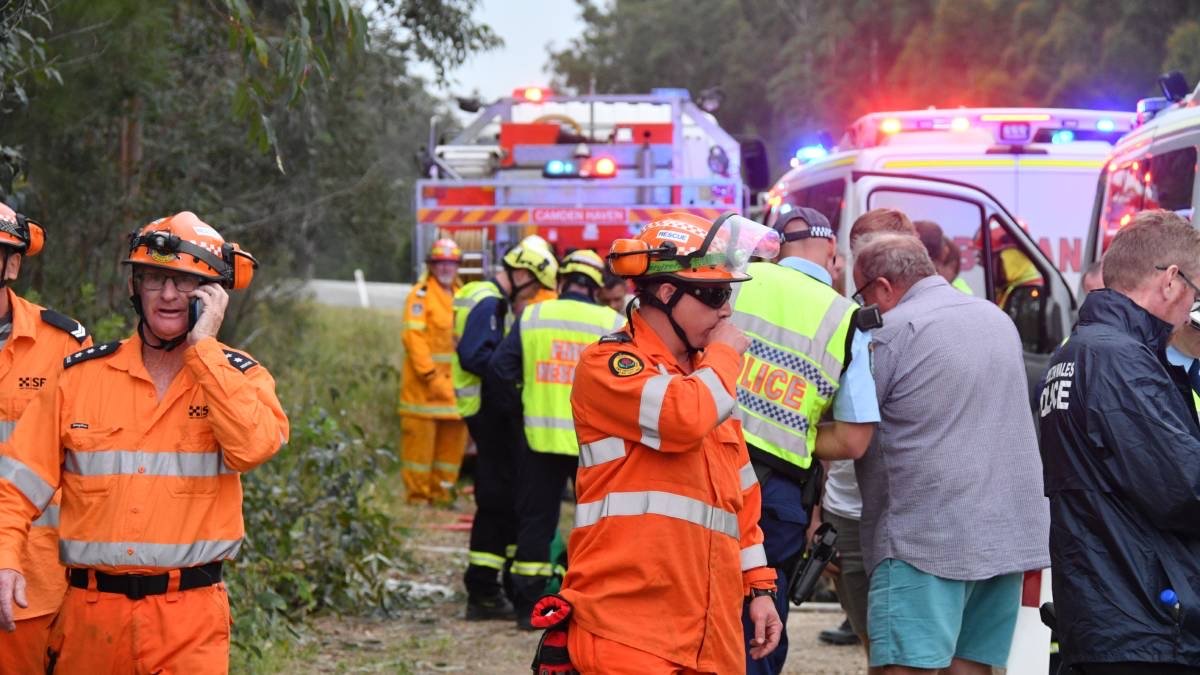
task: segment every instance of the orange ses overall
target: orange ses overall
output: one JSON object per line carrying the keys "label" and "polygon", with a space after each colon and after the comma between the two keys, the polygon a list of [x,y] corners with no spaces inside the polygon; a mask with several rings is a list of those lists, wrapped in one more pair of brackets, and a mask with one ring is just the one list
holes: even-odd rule
{"label": "orange ses overall", "polygon": [[[91,344],[91,339],[76,321],[22,299],[10,289],[2,289],[7,294],[11,309],[11,332],[0,353],[0,443],[8,440],[18,419],[31,400],[43,390],[54,390],[65,357]],[[0,630],[0,673],[42,672],[51,622],[58,611],[67,587],[64,570],[59,561],[58,542],[59,495],[55,493],[47,508],[34,520],[21,554],[20,564],[26,575],[28,608],[15,607],[16,629],[12,634]],[[0,484],[13,481],[19,465],[0,454]]]}
{"label": "orange ses overall", "polygon": [[[71,586],[51,633],[49,658],[57,673],[225,673],[228,669],[230,614],[223,583],[195,583],[200,575],[219,579],[221,561],[235,558],[243,540],[241,474],[271,458],[288,438],[289,423],[274,393],[274,378],[253,359],[208,337],[185,349],[183,366],[161,399],[142,360],[142,340],[137,334],[124,341],[91,347],[67,358],[57,385],[32,401],[3,451],[8,480],[0,480],[0,568],[21,569],[20,552],[26,527],[62,488],[59,555],[71,572]],[[105,592],[100,573],[169,575],[165,593],[145,595],[129,584],[123,592]]]}
{"label": "orange ses overall", "polygon": [[716,343],[694,358],[692,374],[683,374],[670,352],[637,311],[633,312],[631,330],[606,337],[586,349],[576,370],[572,401],[580,449],[575,527],[569,541],[570,564],[561,594],[575,606],[568,638],[572,662],[582,673],[745,672],[745,648],[740,620],[743,600],[751,588],[774,589],[775,572],[767,566],[759,523],[761,495],[736,418],[731,417],[741,358],[731,347]]}

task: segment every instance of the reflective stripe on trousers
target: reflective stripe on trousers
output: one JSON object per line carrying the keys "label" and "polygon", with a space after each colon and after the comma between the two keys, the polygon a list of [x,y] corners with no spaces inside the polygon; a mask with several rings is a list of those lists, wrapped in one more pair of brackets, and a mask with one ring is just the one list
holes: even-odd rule
{"label": "reflective stripe on trousers", "polygon": [[170,544],[134,542],[94,542],[60,539],[59,545],[61,561],[68,566],[86,567],[107,566],[138,566],[168,568],[178,568],[195,566],[236,557],[242,542],[241,538],[230,540],[203,540],[190,543]]}
{"label": "reflective stripe on trousers", "polygon": [[737,515],[695,499],[661,491],[643,491],[639,492],[613,492],[598,501],[577,504],[575,515],[575,527],[585,527],[595,524],[604,518],[618,516],[657,515],[683,520],[729,536],[737,541],[740,537]]}

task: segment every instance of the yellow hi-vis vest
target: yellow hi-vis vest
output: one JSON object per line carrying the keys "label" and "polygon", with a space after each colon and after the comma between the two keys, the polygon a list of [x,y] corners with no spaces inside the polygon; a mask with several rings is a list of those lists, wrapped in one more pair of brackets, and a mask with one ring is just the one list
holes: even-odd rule
{"label": "yellow hi-vis vest", "polygon": [[[488,281],[474,281],[465,285],[454,295],[453,302],[454,318],[453,331],[455,346],[459,342],[464,332],[468,316],[477,304],[486,298],[503,298],[495,283]],[[452,356],[452,380],[456,397],[456,406],[459,414],[464,418],[478,413],[481,406],[481,377],[462,369],[456,350]]]}
{"label": "yellow hi-vis vest", "polygon": [[735,285],[732,321],[751,338],[737,386],[737,399],[741,410],[743,431],[747,444],[800,469],[807,469],[811,464],[820,419],[830,405],[846,362],[847,341],[857,304],[841,296],[831,287],[801,272],[770,263],[752,263],[748,272],[753,280]]}
{"label": "yellow hi-vis vest", "polygon": [[569,299],[555,299],[526,307],[520,318],[520,334],[523,358],[523,384],[522,397],[526,438],[530,448],[538,452],[578,456],[579,451],[570,400],[575,368],[584,348],[598,341],[600,337],[619,330],[625,323],[624,317],[608,307]]}

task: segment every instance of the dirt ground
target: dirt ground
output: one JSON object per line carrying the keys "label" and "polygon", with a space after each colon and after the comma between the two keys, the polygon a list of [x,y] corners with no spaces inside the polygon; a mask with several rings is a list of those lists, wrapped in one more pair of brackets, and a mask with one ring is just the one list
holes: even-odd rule
{"label": "dirt ground", "polygon": [[[526,674],[540,633],[521,632],[506,622],[467,622],[462,619],[465,602],[460,577],[466,565],[468,532],[463,521],[473,509],[464,497],[453,510],[400,508],[401,522],[412,528],[411,553],[416,562],[413,572],[396,582],[408,587],[413,594],[424,598],[413,608],[392,619],[326,618],[318,621],[308,645],[278,672],[294,673],[431,673]],[[843,614],[826,606],[817,610],[793,611],[788,623],[792,644],[788,659],[787,673],[866,673],[865,659],[860,648],[825,646],[816,639],[818,631],[840,624]]]}

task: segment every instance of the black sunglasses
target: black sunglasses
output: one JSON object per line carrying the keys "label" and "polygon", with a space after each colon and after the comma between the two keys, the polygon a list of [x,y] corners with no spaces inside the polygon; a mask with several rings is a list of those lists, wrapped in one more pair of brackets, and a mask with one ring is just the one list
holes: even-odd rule
{"label": "black sunglasses", "polygon": [[727,287],[715,286],[706,286],[689,285],[681,287],[681,290],[707,306],[714,309],[719,309],[725,305],[729,300],[732,294],[732,289]]}

